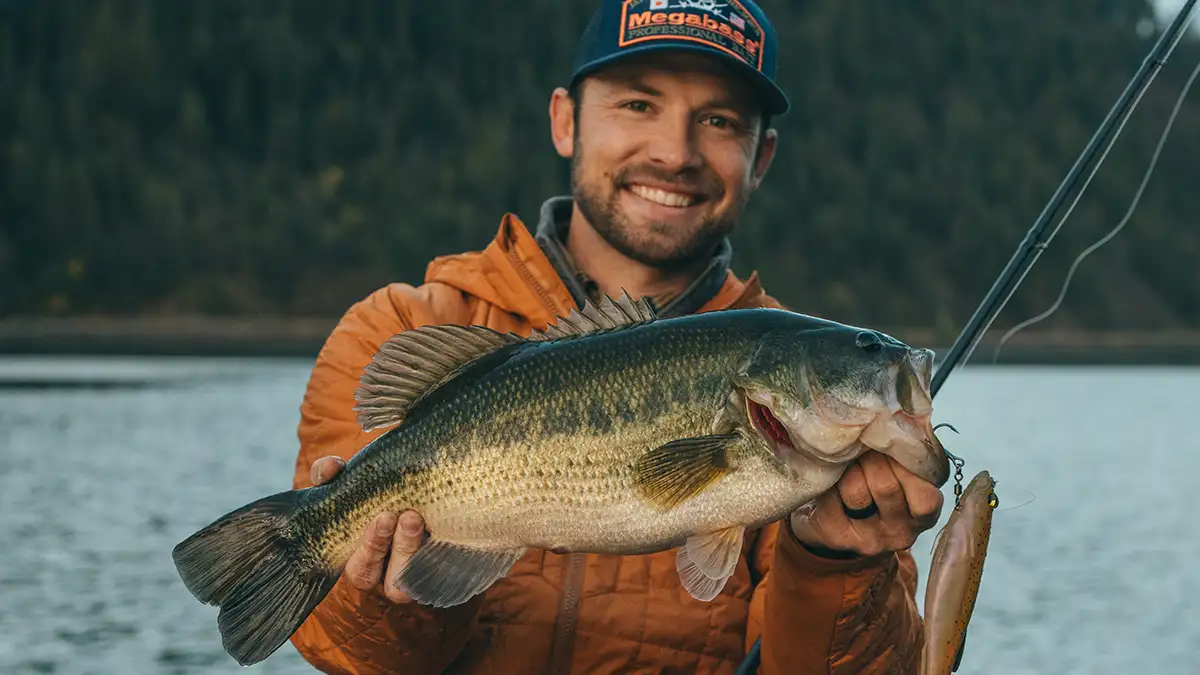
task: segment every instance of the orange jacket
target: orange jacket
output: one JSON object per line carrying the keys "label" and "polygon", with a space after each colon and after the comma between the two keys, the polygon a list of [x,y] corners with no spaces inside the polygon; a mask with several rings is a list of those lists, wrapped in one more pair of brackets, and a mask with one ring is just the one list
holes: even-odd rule
{"label": "orange jacket", "polygon": [[[303,657],[325,673],[423,675],[437,673],[733,673],[761,631],[763,637],[761,674],[914,672],[921,649],[921,621],[915,605],[916,569],[910,552],[846,561],[819,558],[799,545],[788,527],[776,523],[746,535],[744,557],[719,596],[707,603],[690,598],[677,577],[674,551],[638,556],[551,553],[532,549],[491,589],[458,607],[437,610],[415,604],[391,605],[379,591],[362,592],[340,581],[291,639]],[[351,456],[384,430],[364,433],[356,422],[353,395],[362,372],[382,342],[405,329],[432,323],[480,324],[525,335],[568,313],[575,304],[565,285],[521,221],[509,214],[485,251],[437,258],[429,265],[424,285],[391,284],[373,293],[347,311],[319,354],[303,402],[294,486],[308,487],[310,463],[323,455]],[[723,288],[700,311],[732,307],[780,305],[762,291],[754,275],[744,283],[728,272]]]}

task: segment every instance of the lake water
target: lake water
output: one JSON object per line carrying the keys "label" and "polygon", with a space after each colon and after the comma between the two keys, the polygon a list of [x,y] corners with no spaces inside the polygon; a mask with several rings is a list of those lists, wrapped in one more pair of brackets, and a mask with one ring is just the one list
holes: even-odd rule
{"label": "lake water", "polygon": [[[0,362],[0,673],[111,674],[229,674],[245,672],[221,650],[214,609],[195,602],[178,580],[169,555],[173,545],[215,517],[265,494],[290,487],[299,405],[311,362],[288,360],[2,358]],[[962,434],[941,433],[952,449],[967,459],[966,477],[986,467],[997,480],[1001,501],[962,673],[1180,674],[1197,672],[1195,651],[1200,639],[1200,528],[1189,499],[1200,478],[1200,442],[1190,424],[1199,417],[1200,368],[967,368],[955,373],[939,396],[936,422],[952,422]],[[287,645],[251,672],[273,674],[314,672]],[[927,573],[932,531],[920,539],[915,549],[923,580]]]}

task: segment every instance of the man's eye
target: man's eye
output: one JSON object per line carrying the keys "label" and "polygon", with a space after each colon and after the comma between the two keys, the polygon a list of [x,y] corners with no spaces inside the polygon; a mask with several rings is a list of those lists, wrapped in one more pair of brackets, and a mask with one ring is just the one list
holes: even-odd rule
{"label": "man's eye", "polygon": [[733,127],[734,123],[727,118],[720,116],[709,116],[704,121],[705,123],[720,129],[728,129]]}
{"label": "man's eye", "polygon": [[632,101],[625,104],[625,108],[626,107],[636,112],[646,112],[649,108],[649,102],[638,100],[640,101]]}

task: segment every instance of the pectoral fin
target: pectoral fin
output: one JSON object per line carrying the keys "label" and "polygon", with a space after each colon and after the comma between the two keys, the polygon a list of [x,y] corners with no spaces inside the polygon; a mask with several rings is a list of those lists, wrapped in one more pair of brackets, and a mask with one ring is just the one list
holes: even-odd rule
{"label": "pectoral fin", "polygon": [[732,470],[726,451],[729,445],[740,438],[739,434],[732,433],[681,439],[673,441],[648,451],[637,460],[634,467],[634,481],[636,489],[644,499],[665,510],[672,508],[695,496]]}
{"label": "pectoral fin", "polygon": [[703,601],[709,601],[718,594],[734,571],[740,557],[745,527],[737,526],[711,533],[690,537],[677,553],[676,567],[683,585],[693,597]]}
{"label": "pectoral fin", "polygon": [[431,538],[413,556],[401,574],[396,585],[414,600],[422,604],[437,607],[448,607],[460,604],[485,590],[498,580],[506,575],[523,553],[524,549],[493,551],[472,548]]}

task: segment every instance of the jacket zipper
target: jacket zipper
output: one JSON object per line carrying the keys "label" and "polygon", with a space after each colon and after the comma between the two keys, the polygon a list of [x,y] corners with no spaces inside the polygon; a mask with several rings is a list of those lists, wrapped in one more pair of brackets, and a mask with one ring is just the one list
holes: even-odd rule
{"label": "jacket zipper", "polygon": [[562,584],[563,588],[551,651],[549,666],[547,672],[552,675],[569,673],[571,668],[579,606],[586,563],[586,553],[569,553],[566,558]]}
{"label": "jacket zipper", "polygon": [[[586,553],[569,553],[565,559],[562,581],[562,591],[547,671],[549,675],[569,673],[573,656],[575,633],[586,566]],[[536,281],[524,264],[513,251],[509,249],[508,254],[510,261],[525,281],[534,291],[551,316],[555,316],[557,312],[549,295]]]}

